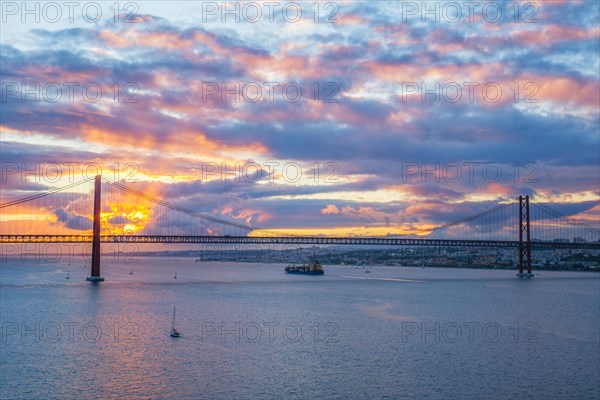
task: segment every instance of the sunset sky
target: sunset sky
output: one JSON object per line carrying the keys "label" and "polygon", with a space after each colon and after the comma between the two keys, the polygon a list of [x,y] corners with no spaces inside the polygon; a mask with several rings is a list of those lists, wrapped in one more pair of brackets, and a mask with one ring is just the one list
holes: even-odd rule
{"label": "sunset sky", "polygon": [[[94,174],[94,165],[101,166],[104,178],[113,180],[118,162],[118,179],[128,178],[130,187],[193,210],[245,224],[293,233],[352,235],[425,234],[430,228],[477,213],[526,193],[564,213],[597,226],[600,218],[600,3],[593,1],[539,1],[531,3],[508,1],[483,2],[471,12],[462,2],[427,2],[430,8],[423,11],[421,1],[282,2],[270,8],[264,3],[163,2],[138,1],[116,14],[113,2],[99,2],[102,17],[96,18],[95,10],[76,8],[71,22],[67,10],[40,9],[40,18],[22,12],[20,2],[2,4],[1,51],[1,121],[2,203],[64,185]],[[56,179],[56,168],[47,165],[62,165],[61,179]],[[126,214],[133,218],[137,210],[129,207]]]}

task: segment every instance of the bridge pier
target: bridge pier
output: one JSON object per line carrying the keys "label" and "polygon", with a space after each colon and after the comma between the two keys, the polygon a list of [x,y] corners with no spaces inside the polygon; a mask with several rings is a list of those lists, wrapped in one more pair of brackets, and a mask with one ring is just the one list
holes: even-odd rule
{"label": "bridge pier", "polygon": [[[531,249],[530,224],[529,201],[529,197],[528,195],[524,197],[519,196],[519,271],[517,275],[520,278],[532,278],[534,275],[531,269]],[[526,266],[528,272],[523,272]],[[524,232],[526,241],[524,243]]]}
{"label": "bridge pier", "polygon": [[91,272],[91,276],[86,278],[86,280],[95,283],[105,280],[100,275],[100,254],[101,250],[100,243],[100,230],[101,224],[100,220],[101,204],[101,176],[97,175],[95,178],[94,199],[93,231],[92,252]]}

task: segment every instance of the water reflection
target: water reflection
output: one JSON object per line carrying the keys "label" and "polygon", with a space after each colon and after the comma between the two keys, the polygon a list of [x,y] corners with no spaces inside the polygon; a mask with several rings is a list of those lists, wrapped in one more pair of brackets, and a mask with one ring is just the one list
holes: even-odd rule
{"label": "water reflection", "polygon": [[[394,268],[372,268],[367,280],[361,270],[327,265],[325,277],[284,275],[282,265],[195,263],[193,259],[175,261],[149,258],[136,265],[134,275],[129,275],[131,264],[110,263],[102,272],[107,281],[94,286],[85,281],[89,269],[73,267],[69,282],[58,272],[66,266],[5,263],[0,266],[2,341],[0,362],[1,398],[129,398],[143,393],[146,398],[374,398],[384,397],[485,398],[496,392],[508,397],[552,398],[561,397],[593,398],[597,394],[600,371],[597,362],[600,284],[598,275],[575,273],[548,273],[525,284],[510,271],[488,271]],[[477,323],[478,340],[451,340],[452,328],[473,322]],[[524,388],[507,385],[506,371],[536,370]],[[502,329],[502,336],[496,341],[481,340],[484,324]],[[177,306],[177,328],[183,333],[180,339],[169,338],[173,306]],[[424,338],[415,332],[403,343],[403,328],[431,330]],[[525,341],[532,325],[538,342]],[[432,333],[438,323],[442,333]],[[172,279],[175,265],[179,278]],[[516,323],[520,336],[515,340]]]}

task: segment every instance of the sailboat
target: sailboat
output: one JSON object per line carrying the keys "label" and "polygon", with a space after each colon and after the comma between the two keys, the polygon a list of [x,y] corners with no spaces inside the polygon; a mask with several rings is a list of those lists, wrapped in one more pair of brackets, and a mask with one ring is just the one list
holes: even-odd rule
{"label": "sailboat", "polygon": [[175,312],[176,310],[174,305],[173,313],[172,328],[171,326],[170,336],[176,338],[180,337],[180,333],[176,330],[175,325]]}
{"label": "sailboat", "polygon": [[69,275],[69,271],[67,268],[67,274],[66,279],[70,279]]}

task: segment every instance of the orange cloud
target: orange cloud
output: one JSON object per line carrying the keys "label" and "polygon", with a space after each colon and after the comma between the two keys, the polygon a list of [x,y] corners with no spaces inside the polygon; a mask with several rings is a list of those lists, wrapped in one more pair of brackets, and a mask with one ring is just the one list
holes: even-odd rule
{"label": "orange cloud", "polygon": [[182,50],[191,48],[194,42],[190,39],[183,38],[179,35],[171,32],[144,32],[131,29],[123,32],[115,32],[107,30],[101,31],[98,36],[107,45],[114,48],[122,48],[142,46],[146,47],[167,49],[171,50],[176,49]]}
{"label": "orange cloud", "polygon": [[600,90],[600,83],[596,80],[592,80],[586,81],[568,77],[556,76],[542,76],[529,74],[519,76],[517,79],[523,83],[528,82],[533,82],[539,89],[534,96],[537,99],[558,102],[565,102],[573,104],[586,105],[592,107],[597,111],[599,100],[598,94]]}
{"label": "orange cloud", "polygon": [[243,219],[249,226],[254,219],[259,224],[265,222],[272,218],[272,215],[268,213],[261,210],[251,209],[243,209],[233,218],[238,219]]}
{"label": "orange cloud", "polygon": [[334,204],[329,204],[324,208],[320,210],[321,214],[326,214],[324,215],[331,214],[339,214],[340,212],[337,206],[333,205]]}
{"label": "orange cloud", "polygon": [[317,228],[311,227],[306,227],[279,229],[269,229],[268,231],[258,230],[252,231],[249,235],[254,237],[259,236],[271,236],[275,235],[288,236],[314,236],[337,237],[379,237],[393,235],[397,236],[416,235],[427,235],[434,226],[425,224],[421,227],[416,227],[411,224],[405,224],[397,226],[358,226],[336,227],[321,227]]}
{"label": "orange cloud", "polygon": [[540,29],[516,32],[512,37],[518,42],[531,45],[549,45],[555,43],[572,40],[580,40],[600,38],[600,28],[596,27],[588,29],[583,29],[575,27],[556,25],[548,25],[539,30]]}
{"label": "orange cloud", "polygon": [[380,221],[384,221],[389,217],[386,213],[378,211],[371,207],[360,206],[356,208],[349,206],[344,206],[341,211],[341,214],[348,216],[358,216],[367,217],[371,219]]}

